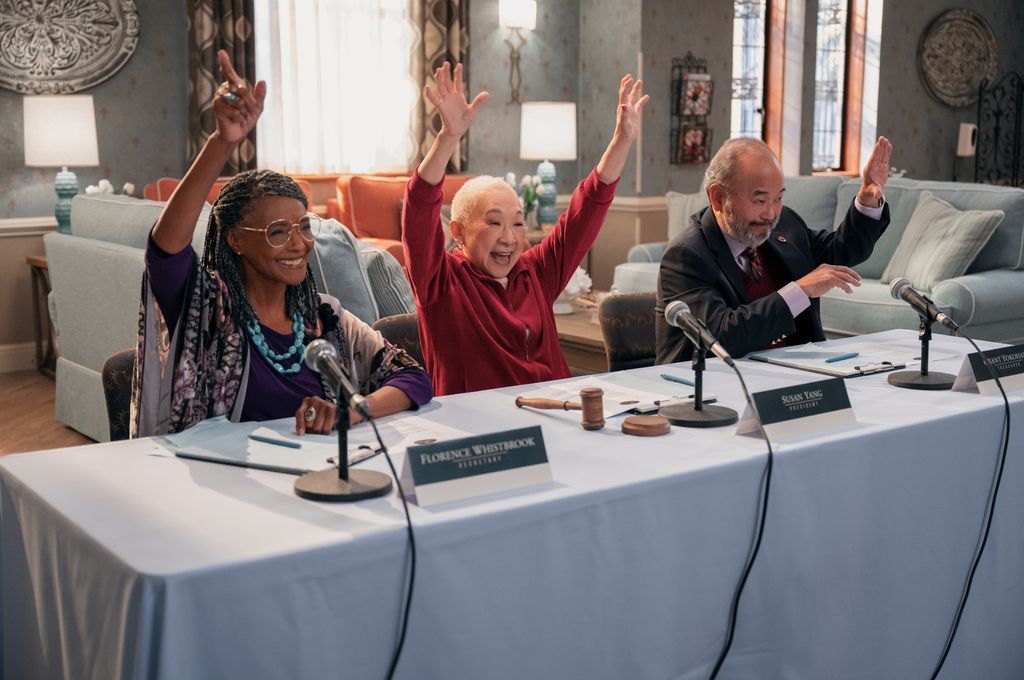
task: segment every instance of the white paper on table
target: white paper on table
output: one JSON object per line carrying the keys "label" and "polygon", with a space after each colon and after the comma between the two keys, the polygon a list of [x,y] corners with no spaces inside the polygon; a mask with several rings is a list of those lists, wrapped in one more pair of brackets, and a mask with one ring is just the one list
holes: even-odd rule
{"label": "white paper on table", "polygon": [[[693,388],[682,385],[675,395],[627,387],[602,378],[590,378],[584,377],[563,382],[556,385],[550,385],[519,395],[525,398],[541,398],[580,403],[580,390],[587,387],[600,388],[603,392],[603,418],[609,418],[635,409],[642,410],[652,410],[658,401],[661,405],[689,401]],[[703,400],[713,399],[712,395],[703,395]],[[677,394],[685,391],[685,395]]]}
{"label": "white paper on table", "polygon": [[[204,421],[182,432],[164,437],[163,441],[172,451],[185,457],[296,474],[329,468],[339,448],[337,432],[328,435],[310,434],[297,435],[293,418],[262,422],[232,423],[222,416]],[[466,436],[464,431],[429,421],[421,417],[400,414],[378,421],[377,426],[390,453],[401,453],[411,444],[432,440],[448,439]],[[366,424],[348,432],[348,465],[353,465],[378,453],[378,445],[372,428]],[[297,448],[249,439],[250,433],[297,444]]]}
{"label": "white paper on table", "polygon": [[[791,366],[837,376],[857,375],[858,371],[855,367],[874,366],[888,363],[895,367],[909,367],[921,363],[920,346],[902,342],[890,342],[854,341],[841,343],[811,343],[753,353],[747,357],[753,359],[761,358]],[[954,358],[962,354],[951,350],[937,349],[929,345],[929,362]],[[830,363],[828,359],[851,353],[857,353],[856,357]]]}

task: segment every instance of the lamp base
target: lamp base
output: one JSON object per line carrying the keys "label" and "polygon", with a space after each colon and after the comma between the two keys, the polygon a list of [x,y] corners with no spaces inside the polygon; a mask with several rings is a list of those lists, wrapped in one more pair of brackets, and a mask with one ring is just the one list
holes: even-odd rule
{"label": "lamp base", "polygon": [[79,192],[79,186],[76,174],[65,167],[55,176],[55,192],[58,197],[55,207],[55,215],[58,225],[58,232],[70,234],[71,230],[70,225],[71,199]]}
{"label": "lamp base", "polygon": [[556,176],[555,166],[552,162],[545,160],[538,165],[537,174],[541,181],[543,192],[538,194],[537,200],[538,206],[538,224],[542,228],[546,225],[553,225],[557,223],[558,217],[557,207],[555,207],[557,190],[555,182]]}

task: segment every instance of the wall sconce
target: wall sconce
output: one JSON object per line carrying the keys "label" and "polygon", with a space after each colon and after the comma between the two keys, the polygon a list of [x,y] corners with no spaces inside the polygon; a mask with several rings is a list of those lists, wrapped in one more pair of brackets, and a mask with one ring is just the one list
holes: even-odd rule
{"label": "wall sconce", "polygon": [[[522,82],[520,67],[520,49],[526,44],[527,40],[521,33],[521,29],[532,30],[536,27],[536,0],[499,0],[499,26],[510,29],[509,37],[504,41],[510,46],[510,69],[509,82],[511,93],[510,103],[520,103],[520,89]],[[513,37],[518,40],[518,44],[513,43]]]}

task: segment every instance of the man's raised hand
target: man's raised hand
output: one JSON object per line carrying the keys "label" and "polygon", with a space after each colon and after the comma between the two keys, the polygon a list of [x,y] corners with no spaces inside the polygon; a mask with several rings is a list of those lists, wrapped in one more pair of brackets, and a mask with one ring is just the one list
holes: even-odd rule
{"label": "man's raised hand", "polygon": [[892,149],[892,143],[885,137],[879,137],[864,168],[862,178],[862,185],[858,194],[858,199],[862,205],[873,208],[881,206],[883,190],[888,178]]}

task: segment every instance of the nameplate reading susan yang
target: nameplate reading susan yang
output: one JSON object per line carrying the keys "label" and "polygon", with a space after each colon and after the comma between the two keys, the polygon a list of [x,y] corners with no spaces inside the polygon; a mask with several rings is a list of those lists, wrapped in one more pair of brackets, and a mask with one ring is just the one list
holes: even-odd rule
{"label": "nameplate reading susan yang", "polygon": [[500,432],[408,447],[406,464],[402,476],[407,489],[410,484],[418,504],[423,507],[550,482],[552,478],[540,426],[533,426]]}
{"label": "nameplate reading susan yang", "polygon": [[[773,441],[809,435],[823,431],[842,428],[856,423],[844,380],[840,377],[805,384],[753,393],[752,397],[766,432]],[[739,422],[736,433],[745,434],[758,431],[754,414],[748,406]]]}
{"label": "nameplate reading susan yang", "polygon": [[[953,390],[960,391],[976,387],[982,395],[991,396],[999,395],[999,391],[993,376],[993,372],[999,379],[1005,391],[1011,391],[1024,388],[1024,345],[1015,345],[1007,347],[968,354],[954,383]],[[984,365],[987,359],[988,366]]]}

